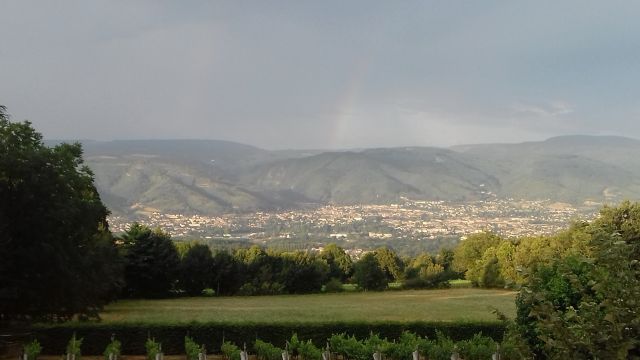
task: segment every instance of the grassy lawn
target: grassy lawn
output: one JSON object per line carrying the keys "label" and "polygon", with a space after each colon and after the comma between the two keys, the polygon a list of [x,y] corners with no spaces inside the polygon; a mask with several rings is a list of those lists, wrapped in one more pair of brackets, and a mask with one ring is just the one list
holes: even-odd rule
{"label": "grassy lawn", "polygon": [[473,285],[472,284],[470,280],[461,279],[457,279],[455,280],[450,280],[449,283],[452,288],[469,288]]}
{"label": "grassy lawn", "polygon": [[121,322],[151,323],[182,322],[245,322],[290,323],[349,321],[488,321],[497,320],[490,308],[495,308],[510,316],[515,315],[514,292],[502,290],[492,290],[468,288],[455,288],[440,290],[391,291],[383,292],[349,292],[338,294],[290,295],[272,296],[207,298],[207,297],[160,300],[122,300],[108,306],[101,315],[104,323]]}

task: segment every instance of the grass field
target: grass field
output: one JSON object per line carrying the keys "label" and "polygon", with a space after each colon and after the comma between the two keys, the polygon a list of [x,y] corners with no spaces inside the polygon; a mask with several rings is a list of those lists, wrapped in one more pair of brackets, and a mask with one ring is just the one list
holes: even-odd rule
{"label": "grass field", "polygon": [[122,300],[108,306],[101,315],[104,323],[125,322],[146,323],[221,322],[307,323],[311,322],[386,321],[489,321],[497,320],[491,309],[495,308],[512,317],[515,313],[514,292],[502,290],[492,290],[469,288],[454,288],[441,290],[394,291],[380,292],[351,292],[335,294],[292,295],[270,296],[205,298],[207,297],[158,300]]}

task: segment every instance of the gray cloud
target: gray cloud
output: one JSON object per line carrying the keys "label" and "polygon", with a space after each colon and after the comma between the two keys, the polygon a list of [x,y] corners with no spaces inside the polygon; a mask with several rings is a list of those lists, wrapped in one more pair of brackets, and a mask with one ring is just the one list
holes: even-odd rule
{"label": "gray cloud", "polygon": [[636,99],[640,86],[640,25],[635,18],[640,6],[629,2],[544,1],[531,3],[371,2],[362,1],[305,3],[285,1],[267,4],[263,2],[66,1],[51,2],[6,0],[0,13],[0,103],[8,106],[15,119],[30,119],[48,138],[213,138],[239,141],[269,148],[446,145],[473,142],[529,140],[570,133],[615,134],[640,137]]}

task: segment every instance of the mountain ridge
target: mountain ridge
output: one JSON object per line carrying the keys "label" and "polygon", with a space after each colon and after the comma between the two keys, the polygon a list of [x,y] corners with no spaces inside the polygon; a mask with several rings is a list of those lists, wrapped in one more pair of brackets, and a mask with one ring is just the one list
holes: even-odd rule
{"label": "mountain ridge", "polygon": [[216,140],[153,140],[83,141],[86,162],[95,174],[97,188],[108,207],[118,214],[131,214],[143,207],[163,212],[213,215],[231,212],[263,211],[329,204],[363,204],[392,203],[406,197],[414,199],[464,201],[491,198],[551,199],[573,203],[588,201],[602,202],[640,198],[640,141],[625,137],[576,135],[550,138],[544,141],[503,144],[460,145],[447,148],[412,146],[334,151],[312,150],[268,150],[235,142]]}

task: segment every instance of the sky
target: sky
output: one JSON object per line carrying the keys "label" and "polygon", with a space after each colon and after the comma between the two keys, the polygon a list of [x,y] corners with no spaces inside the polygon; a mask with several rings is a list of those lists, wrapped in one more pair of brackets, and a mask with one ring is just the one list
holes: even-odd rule
{"label": "sky", "polygon": [[180,1],[58,0],[54,1],[0,0],[0,100],[15,121],[29,120],[48,139],[217,139],[235,141],[270,149],[303,148],[329,149],[404,146],[448,146],[457,144],[526,141],[571,134],[640,136],[640,2],[634,1],[318,1]]}

